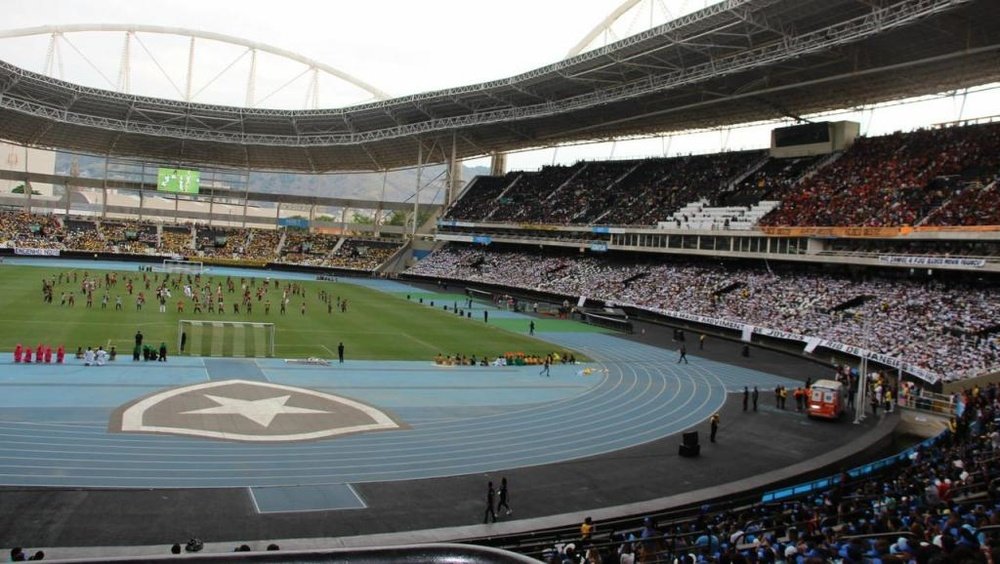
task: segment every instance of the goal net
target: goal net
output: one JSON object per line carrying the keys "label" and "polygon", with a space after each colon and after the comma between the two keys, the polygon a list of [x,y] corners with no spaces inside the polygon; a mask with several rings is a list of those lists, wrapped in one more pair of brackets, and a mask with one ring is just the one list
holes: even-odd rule
{"label": "goal net", "polygon": [[275,346],[275,325],[270,323],[217,321],[205,320],[178,320],[177,349],[183,356],[242,357],[273,357]]}
{"label": "goal net", "polygon": [[204,271],[204,266],[202,262],[196,261],[179,260],[171,259],[164,259],[162,269],[165,272],[171,273],[192,274],[202,274]]}

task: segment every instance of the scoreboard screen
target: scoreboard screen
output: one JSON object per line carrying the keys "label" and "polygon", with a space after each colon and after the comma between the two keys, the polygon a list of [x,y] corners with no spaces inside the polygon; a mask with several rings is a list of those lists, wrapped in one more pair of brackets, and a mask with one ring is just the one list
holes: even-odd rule
{"label": "scoreboard screen", "polygon": [[157,178],[157,191],[190,194],[198,194],[200,187],[200,171],[170,168],[159,168]]}
{"label": "scoreboard screen", "polygon": [[829,122],[818,122],[773,129],[773,147],[786,147],[830,142]]}

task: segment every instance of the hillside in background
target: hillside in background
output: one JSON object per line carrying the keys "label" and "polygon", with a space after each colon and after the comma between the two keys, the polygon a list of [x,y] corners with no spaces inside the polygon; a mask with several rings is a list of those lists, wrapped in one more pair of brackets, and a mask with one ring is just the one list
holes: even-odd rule
{"label": "hillside in background", "polygon": [[[416,185],[417,169],[405,169],[390,172],[385,177],[384,198],[383,196],[383,173],[354,173],[319,175],[261,172],[250,173],[250,191],[278,194],[289,194],[391,201],[411,201]],[[55,174],[70,174],[73,159],[78,158],[79,176],[93,178],[104,177],[104,158],[82,155],[75,155],[59,152],[56,157]],[[444,165],[431,165],[423,168],[421,175],[421,183],[424,187],[420,195],[420,202],[442,202],[444,197]],[[476,175],[488,174],[488,167],[466,167],[463,171],[463,180],[467,183]],[[127,178],[128,176],[120,165],[110,164],[107,175],[111,178]]]}

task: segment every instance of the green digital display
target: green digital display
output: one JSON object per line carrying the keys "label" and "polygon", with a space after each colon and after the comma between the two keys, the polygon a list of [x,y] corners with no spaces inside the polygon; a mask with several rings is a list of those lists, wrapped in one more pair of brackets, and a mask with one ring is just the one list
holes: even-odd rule
{"label": "green digital display", "polygon": [[168,168],[159,168],[157,186],[158,191],[191,194],[198,194],[200,187],[200,171]]}

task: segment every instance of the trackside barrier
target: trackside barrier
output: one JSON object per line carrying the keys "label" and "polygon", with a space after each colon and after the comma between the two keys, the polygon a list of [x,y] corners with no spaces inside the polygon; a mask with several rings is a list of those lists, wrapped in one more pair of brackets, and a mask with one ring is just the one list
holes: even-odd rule
{"label": "trackside barrier", "polygon": [[[868,476],[894,466],[908,459],[919,449],[932,447],[942,438],[946,432],[925,440],[903,451],[888,457],[856,467],[846,472],[851,479],[856,479]],[[762,503],[776,502],[827,490],[841,482],[840,474],[823,478],[801,484],[764,493],[761,499]]]}

